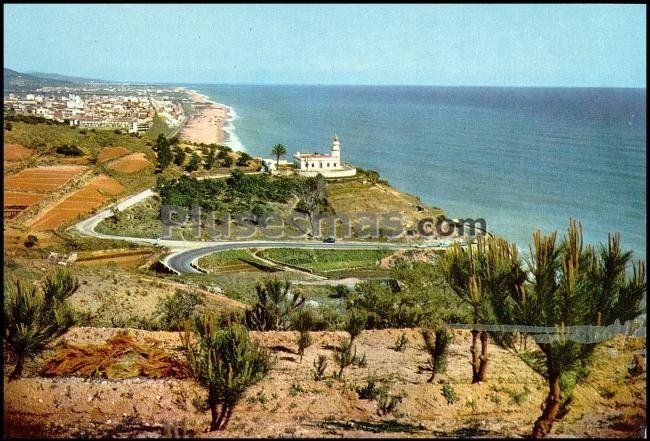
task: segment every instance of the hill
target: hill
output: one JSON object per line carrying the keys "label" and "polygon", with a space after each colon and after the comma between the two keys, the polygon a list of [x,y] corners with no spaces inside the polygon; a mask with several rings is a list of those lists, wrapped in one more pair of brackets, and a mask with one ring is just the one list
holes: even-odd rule
{"label": "hill", "polygon": [[70,76],[54,73],[48,73],[36,72],[31,71],[25,73],[27,74],[41,79],[70,82],[77,84],[108,84],[109,82],[104,80]]}
{"label": "hill", "polygon": [[67,80],[51,78],[44,78],[29,74],[18,72],[10,69],[4,68],[4,72],[3,79],[4,83],[3,92],[16,91],[25,91],[47,86],[56,87],[74,86],[76,84]]}

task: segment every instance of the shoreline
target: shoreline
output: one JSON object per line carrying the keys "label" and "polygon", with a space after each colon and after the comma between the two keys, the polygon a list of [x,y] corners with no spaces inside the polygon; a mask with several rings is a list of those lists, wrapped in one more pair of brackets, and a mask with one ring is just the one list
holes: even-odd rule
{"label": "shoreline", "polygon": [[237,117],[235,110],[231,107],[224,104],[213,101],[207,96],[192,89],[187,89],[186,91],[192,104],[197,112],[188,120],[179,133],[179,139],[197,143],[226,145],[236,151],[244,151],[245,149],[234,132],[235,128],[233,122]]}

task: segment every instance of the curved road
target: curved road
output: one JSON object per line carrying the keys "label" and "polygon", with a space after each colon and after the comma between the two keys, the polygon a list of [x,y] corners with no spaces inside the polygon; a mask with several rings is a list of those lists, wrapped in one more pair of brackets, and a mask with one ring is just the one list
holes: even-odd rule
{"label": "curved road", "polygon": [[232,249],[255,248],[286,248],[323,249],[408,249],[413,247],[409,245],[375,242],[348,242],[326,243],[317,240],[311,241],[306,240],[302,241],[244,241],[215,243],[217,242],[204,243],[201,247],[187,250],[187,249],[174,252],[165,257],[162,262],[170,268],[180,273],[197,273],[200,272],[191,266],[201,257],[217,252]]}
{"label": "curved road", "polygon": [[[324,243],[318,240],[286,241],[275,240],[271,241],[214,241],[204,242],[200,241],[168,240],[118,236],[99,233],[95,231],[96,226],[103,220],[113,216],[112,208],[108,208],[69,228],[83,235],[106,239],[122,240],[140,244],[163,246],[172,250],[161,262],[173,271],[179,274],[200,272],[191,265],[201,257],[220,251],[232,249],[259,248],[302,248],[325,249],[406,249],[413,248],[412,245],[378,242],[360,242],[350,241],[331,243]],[[150,189],[129,197],[114,206],[121,210],[126,209],[154,195],[154,191]]]}

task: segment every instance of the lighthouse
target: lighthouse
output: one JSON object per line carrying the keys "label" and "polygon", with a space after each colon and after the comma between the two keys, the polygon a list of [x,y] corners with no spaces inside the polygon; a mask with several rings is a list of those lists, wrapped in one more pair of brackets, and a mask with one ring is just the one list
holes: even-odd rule
{"label": "lighthouse", "polygon": [[332,142],[331,150],[331,154],[332,156],[338,158],[336,159],[340,159],[340,142],[336,133]]}

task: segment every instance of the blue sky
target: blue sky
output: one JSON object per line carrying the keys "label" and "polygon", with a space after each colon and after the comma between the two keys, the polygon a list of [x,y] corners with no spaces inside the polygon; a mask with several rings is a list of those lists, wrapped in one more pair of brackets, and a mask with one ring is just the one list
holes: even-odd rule
{"label": "blue sky", "polygon": [[646,5],[170,5],[10,5],[4,4],[4,66],[21,71],[39,71],[122,81],[287,84],[407,84],[417,85],[646,87]]}

